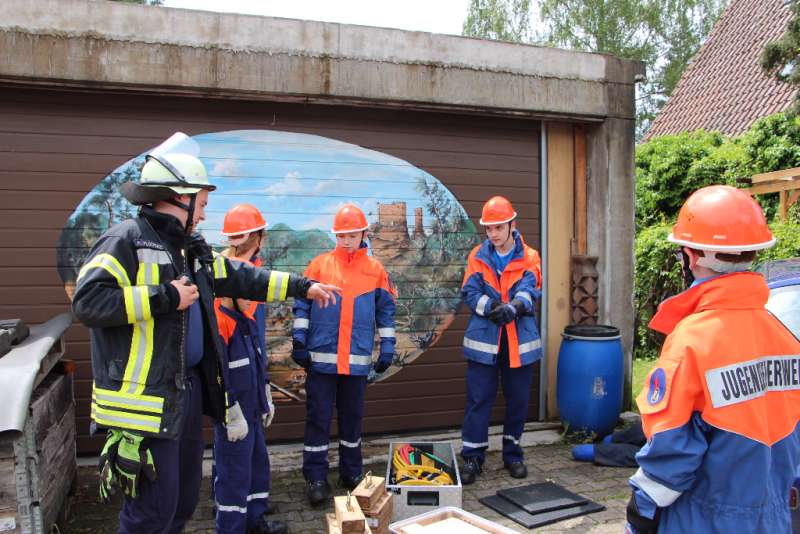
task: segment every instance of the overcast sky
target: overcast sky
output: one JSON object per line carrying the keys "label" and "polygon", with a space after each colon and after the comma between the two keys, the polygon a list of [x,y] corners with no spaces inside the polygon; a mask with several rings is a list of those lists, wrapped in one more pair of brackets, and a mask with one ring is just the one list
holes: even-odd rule
{"label": "overcast sky", "polygon": [[172,7],[253,14],[280,17],[345,23],[438,33],[460,35],[468,8],[469,0],[272,0],[166,0],[164,5]]}

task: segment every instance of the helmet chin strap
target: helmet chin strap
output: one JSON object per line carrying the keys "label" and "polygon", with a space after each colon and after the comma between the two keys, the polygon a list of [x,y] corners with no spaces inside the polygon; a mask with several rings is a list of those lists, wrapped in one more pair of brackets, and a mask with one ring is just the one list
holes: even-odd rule
{"label": "helmet chin strap", "polygon": [[187,212],[187,217],[183,232],[187,235],[190,235],[194,225],[193,221],[196,203],[197,194],[189,194],[190,200],[188,205],[180,201],[175,197],[165,200],[167,202],[184,210]]}
{"label": "helmet chin strap", "polygon": [[685,251],[683,247],[680,248],[681,258],[681,262],[683,278],[686,289],[687,288],[692,287],[691,286],[695,279],[694,275],[691,270],[690,265],[690,260],[688,255]]}

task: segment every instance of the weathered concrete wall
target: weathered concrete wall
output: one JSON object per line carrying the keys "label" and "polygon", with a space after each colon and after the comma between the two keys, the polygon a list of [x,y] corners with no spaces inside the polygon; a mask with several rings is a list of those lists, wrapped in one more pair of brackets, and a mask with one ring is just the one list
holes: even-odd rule
{"label": "weathered concrete wall", "polygon": [[0,79],[80,85],[99,85],[226,96],[300,98],[317,100],[369,102],[373,105],[412,105],[553,117],[557,116],[599,120],[608,117],[633,118],[633,79],[641,64],[608,56],[451,36],[359,26],[132,5],[114,2],[77,0],[5,0],[0,3]]}
{"label": "weathered concrete wall", "polygon": [[598,257],[600,313],[600,323],[611,324],[620,328],[625,359],[625,406],[629,406],[634,317],[633,293],[634,197],[635,190],[634,169],[634,125],[632,120],[609,118],[603,124],[589,128],[587,132],[587,157],[589,173],[587,183],[588,241],[589,255]]}

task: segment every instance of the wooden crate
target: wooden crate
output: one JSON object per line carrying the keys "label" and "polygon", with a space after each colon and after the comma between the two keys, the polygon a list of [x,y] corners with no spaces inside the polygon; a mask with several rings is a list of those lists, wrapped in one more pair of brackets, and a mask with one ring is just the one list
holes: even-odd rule
{"label": "wooden crate", "polygon": [[53,372],[45,377],[33,392],[24,431],[0,438],[0,534],[42,534],[49,533],[58,520],[76,478],[75,406],[73,398],[72,375]]}

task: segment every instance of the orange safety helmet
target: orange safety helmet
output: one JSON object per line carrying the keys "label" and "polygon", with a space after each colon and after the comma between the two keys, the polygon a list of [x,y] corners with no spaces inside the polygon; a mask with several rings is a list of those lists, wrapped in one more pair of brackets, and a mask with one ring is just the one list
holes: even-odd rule
{"label": "orange safety helmet", "polygon": [[237,236],[257,231],[265,228],[267,224],[260,212],[256,207],[250,204],[238,204],[229,209],[224,218],[222,235],[227,236]]}
{"label": "orange safety helmet", "polygon": [[507,199],[501,196],[496,196],[489,199],[484,205],[482,211],[482,216],[479,222],[484,226],[507,223],[513,220],[517,217],[517,213],[513,208],[511,202]]}
{"label": "orange safety helmet", "polygon": [[346,204],[338,210],[334,218],[333,226],[331,231],[335,234],[363,231],[367,230],[369,225],[362,210],[353,204]]}
{"label": "orange safety helmet", "polygon": [[734,187],[722,185],[714,185],[699,189],[688,198],[680,210],[677,221],[668,237],[671,242],[694,249],[735,254],[743,252],[765,249],[774,245],[776,241],[769,228],[759,204],[745,192]]}

